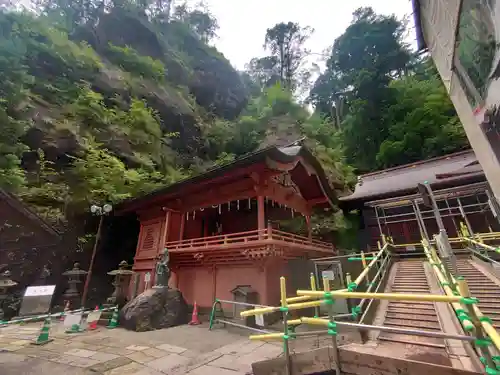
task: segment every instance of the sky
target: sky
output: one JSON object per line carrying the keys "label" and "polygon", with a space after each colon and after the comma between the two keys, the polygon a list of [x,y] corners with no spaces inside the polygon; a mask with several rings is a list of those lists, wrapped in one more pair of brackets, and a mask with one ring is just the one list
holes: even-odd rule
{"label": "sky", "polygon": [[[411,24],[413,28],[411,1],[407,0],[245,0],[204,0],[203,2],[219,22],[218,38],[212,43],[221,51],[236,69],[243,70],[246,64],[254,57],[260,57],[266,55],[263,46],[266,30],[279,22],[297,22],[302,26],[311,26],[315,31],[305,46],[313,53],[320,54],[332,45],[334,40],[344,32],[352,19],[352,12],[356,9],[363,6],[370,6],[379,14],[394,14],[399,17],[407,15],[411,17]],[[415,34],[412,28],[407,42],[414,43],[415,39]],[[315,55],[313,62],[317,62],[321,67],[321,55]],[[187,4],[194,5],[200,0],[189,0]],[[174,4],[182,1],[174,0]]]}

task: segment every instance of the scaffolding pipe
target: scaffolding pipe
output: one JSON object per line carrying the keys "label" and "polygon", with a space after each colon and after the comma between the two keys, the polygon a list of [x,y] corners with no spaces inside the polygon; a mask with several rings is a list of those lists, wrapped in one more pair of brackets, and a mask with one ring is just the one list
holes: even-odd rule
{"label": "scaffolding pipe", "polygon": [[237,305],[252,307],[273,307],[271,306],[263,305],[247,303],[243,302],[232,301],[228,300],[217,299],[218,302],[230,304]]}
{"label": "scaffolding pipe", "polygon": [[[441,263],[440,259],[434,259],[431,254],[430,250],[426,248],[424,243],[424,248],[426,251],[426,255],[429,261],[433,265],[434,271],[440,284],[444,290],[445,294],[449,296],[453,296],[454,294],[452,288],[448,284],[444,276],[440,270]],[[467,331],[472,331],[474,327],[471,321],[467,318],[461,318],[463,327]],[[462,306],[458,303],[453,301],[452,306],[458,318],[461,314],[461,311],[463,311]]]}
{"label": "scaffolding pipe", "polygon": [[244,325],[221,319],[216,319],[215,322],[217,323],[221,323],[233,326],[240,328],[245,329],[252,331],[266,334],[270,334],[272,332],[270,331],[264,330],[251,327]]}
{"label": "scaffolding pipe", "polygon": [[384,252],[385,251],[387,251],[387,244],[385,244],[382,248],[373,259],[372,259],[368,265],[360,274],[355,280],[354,282],[356,286],[360,284],[369,272],[378,259],[379,259]]}
{"label": "scaffolding pipe", "polygon": [[[382,265],[381,265],[373,279],[373,281],[377,280],[380,275],[380,279],[378,282],[376,290],[377,289],[378,290],[381,280],[385,275],[386,271],[386,264],[389,258],[389,255],[385,255],[387,256],[383,259]],[[358,304],[357,306],[361,309],[366,302],[367,298],[363,298]],[[368,287],[366,291],[367,293],[371,292],[374,285],[372,282]],[[381,276],[381,274],[383,270],[383,274]]]}
{"label": "scaffolding pipe", "polygon": [[492,251],[496,252],[500,254],[500,250],[497,248],[493,246],[489,245],[483,243],[466,237],[461,237],[465,240],[472,243],[485,248],[491,251]]}
{"label": "scaffolding pipe", "polygon": [[[414,301],[437,302],[444,302],[448,303],[453,302],[464,302],[464,298],[460,296],[434,295],[430,294],[420,294],[398,293],[377,293],[355,292],[350,292],[330,291],[329,296],[336,298],[364,298],[399,301]],[[297,295],[324,296],[325,292],[320,291],[298,290]],[[257,314],[258,309],[242,312],[241,315],[246,316]],[[307,307],[312,307],[316,305],[312,305]],[[318,302],[310,302],[311,304]],[[471,302],[476,301],[472,299]],[[252,314],[245,314],[251,312]],[[293,304],[288,307],[294,306]],[[309,303],[307,302],[303,304]]]}
{"label": "scaffolding pipe", "polygon": [[[371,330],[399,334],[420,336],[465,341],[473,342],[476,338],[472,336],[448,334],[441,332],[437,332],[418,330],[406,329],[383,326],[369,325],[347,322],[335,322],[337,327],[340,329],[345,328],[354,328],[362,330]],[[283,339],[283,333],[269,333],[271,334],[255,335],[250,336],[250,340],[258,340]],[[299,337],[323,335],[327,335],[329,331],[308,331],[306,332],[296,332],[291,336]],[[304,323],[309,324],[322,325],[326,326],[330,323],[327,319],[320,323],[308,323],[304,321]],[[308,318],[306,320],[321,320],[323,319]],[[305,320],[305,318],[300,318],[300,320]]]}

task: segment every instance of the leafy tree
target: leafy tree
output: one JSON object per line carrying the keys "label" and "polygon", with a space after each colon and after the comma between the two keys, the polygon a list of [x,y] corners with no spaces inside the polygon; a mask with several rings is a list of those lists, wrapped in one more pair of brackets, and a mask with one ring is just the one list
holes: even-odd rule
{"label": "leafy tree", "polygon": [[276,70],[283,86],[293,91],[297,86],[298,75],[303,63],[304,57],[308,54],[308,50],[303,46],[313,31],[310,27],[302,27],[297,23],[289,22],[287,23],[281,23],[277,24],[271,28],[267,29],[265,39],[264,47],[270,51],[272,59],[267,61],[274,61]]}
{"label": "leafy tree", "polygon": [[253,58],[245,67],[245,71],[248,75],[254,84],[256,84],[260,89],[272,86],[281,81],[280,73],[278,70],[278,60],[276,56],[267,56],[260,58]]}
{"label": "leafy tree", "polygon": [[435,68],[429,60],[416,57],[412,54],[403,40],[406,30],[406,23],[392,16],[377,15],[371,8],[360,8],[354,12],[352,23],[333,44],[326,71],[317,79],[310,93],[309,100],[324,117],[331,119],[340,131],[338,135],[342,140],[347,162],[357,168],[359,172],[365,172],[440,155],[467,147],[467,141],[444,87],[436,74]]}
{"label": "leafy tree", "polygon": [[465,133],[456,115],[455,110],[446,90],[437,77],[426,80],[420,80],[414,77],[406,77],[402,79],[393,81],[390,86],[394,93],[395,99],[387,109],[384,120],[390,125],[389,131],[390,135],[382,142],[377,157],[377,166],[385,168],[412,162],[453,152],[463,148],[469,148]]}
{"label": "leafy tree", "polygon": [[176,7],[174,13],[174,18],[188,25],[195,34],[205,43],[207,43],[216,37],[219,27],[217,19],[213,16],[203,3],[199,3],[193,10],[189,8],[186,2]]}

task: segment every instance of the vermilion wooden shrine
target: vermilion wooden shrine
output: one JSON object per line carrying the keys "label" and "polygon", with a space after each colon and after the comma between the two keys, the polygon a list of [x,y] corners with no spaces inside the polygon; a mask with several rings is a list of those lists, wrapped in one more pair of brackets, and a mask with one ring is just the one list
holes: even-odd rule
{"label": "vermilion wooden shrine", "polygon": [[[205,307],[210,307],[215,298],[232,299],[231,290],[238,286],[249,286],[258,293],[259,303],[273,305],[279,302],[279,277],[286,273],[286,263],[288,259],[309,258],[334,255],[333,245],[312,239],[310,220],[313,206],[329,208],[336,198],[319,163],[304,146],[291,146],[282,148],[271,147],[196,177],[185,180],[137,199],[126,201],[116,208],[115,214],[136,213],[141,225],[134,263],[133,270],[141,274],[139,292],[144,289],[144,274],[150,272],[153,276],[157,258],[165,247],[169,250],[171,275],[169,285],[180,289],[187,301]],[[304,215],[308,224],[309,236],[301,236],[279,230],[279,221],[293,215]]]}

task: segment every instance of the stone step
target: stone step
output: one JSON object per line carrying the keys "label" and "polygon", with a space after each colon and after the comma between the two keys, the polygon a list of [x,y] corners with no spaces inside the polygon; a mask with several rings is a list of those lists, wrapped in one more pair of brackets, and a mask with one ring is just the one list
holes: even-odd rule
{"label": "stone step", "polygon": [[404,319],[398,319],[386,318],[383,325],[411,329],[424,329],[440,331],[440,324],[436,321],[421,321],[411,320],[403,318]]}
{"label": "stone step", "polygon": [[418,309],[414,308],[408,309],[400,308],[396,308],[389,306],[387,310],[387,313],[396,313],[401,314],[401,313],[405,314],[410,313],[418,314],[422,316],[436,316],[434,309]]}
{"label": "stone step", "polygon": [[418,321],[433,322],[437,322],[437,317],[435,314],[431,314],[405,313],[400,313],[392,311],[388,311],[386,315],[387,320],[388,319],[401,319],[411,321]]}
{"label": "stone step", "polygon": [[406,308],[425,309],[429,309],[434,310],[434,306],[433,302],[415,301],[416,302],[395,301],[391,301],[389,305],[389,306],[394,307]]}
{"label": "stone step", "polygon": [[443,340],[439,338],[418,336],[392,333],[386,332],[382,332],[378,337],[379,340],[408,344],[413,345],[426,346],[434,348],[446,348]]}

